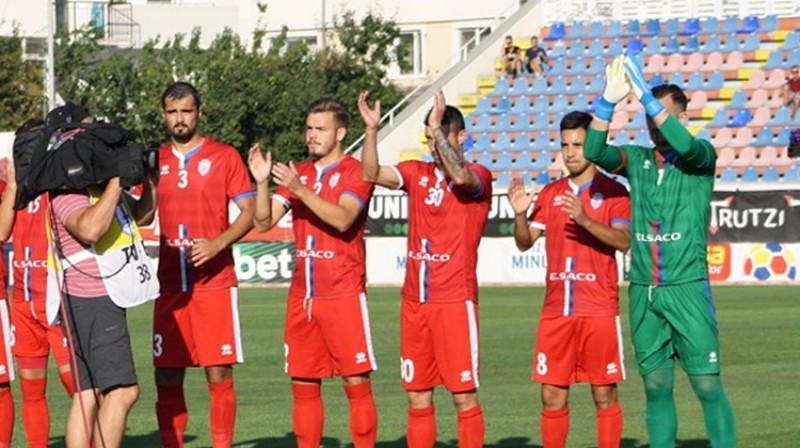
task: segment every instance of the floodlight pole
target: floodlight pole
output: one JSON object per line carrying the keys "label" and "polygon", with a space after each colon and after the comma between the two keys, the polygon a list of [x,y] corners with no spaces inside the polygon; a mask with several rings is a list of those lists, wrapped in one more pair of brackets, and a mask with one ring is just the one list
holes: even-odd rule
{"label": "floodlight pole", "polygon": [[321,26],[321,32],[320,47],[323,51],[326,47],[326,32],[327,34],[326,25],[326,0],[321,0],[322,21]]}
{"label": "floodlight pole", "polygon": [[55,5],[53,1],[48,0],[44,3],[47,5],[47,66],[46,87],[47,103],[47,112],[55,107],[56,98],[55,89],[55,67],[54,16],[54,9]]}

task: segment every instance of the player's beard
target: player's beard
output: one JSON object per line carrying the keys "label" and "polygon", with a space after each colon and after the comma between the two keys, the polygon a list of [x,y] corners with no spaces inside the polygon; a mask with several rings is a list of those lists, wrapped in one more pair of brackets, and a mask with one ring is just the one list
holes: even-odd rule
{"label": "player's beard", "polygon": [[179,143],[185,143],[191,141],[194,137],[196,133],[196,128],[191,127],[183,123],[179,123],[174,125],[170,131],[171,136],[173,140]]}

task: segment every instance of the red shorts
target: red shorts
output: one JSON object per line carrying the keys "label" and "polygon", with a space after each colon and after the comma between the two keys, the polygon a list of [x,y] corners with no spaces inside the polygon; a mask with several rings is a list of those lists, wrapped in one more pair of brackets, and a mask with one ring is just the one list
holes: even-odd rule
{"label": "red shorts", "polygon": [[400,327],[401,341],[401,375],[403,388],[410,391],[427,390],[443,383],[450,393],[464,392],[474,390],[479,386],[478,370],[479,364],[479,342],[477,305],[473,301],[444,303],[422,303],[403,299],[401,307],[401,323]]}
{"label": "red shorts", "polygon": [[13,335],[11,331],[10,315],[7,300],[0,298],[0,384],[9,382],[14,379],[14,369],[11,348],[13,344]]}
{"label": "red shorts", "polygon": [[285,343],[284,347],[286,359],[285,370],[290,377],[313,379],[326,378],[334,375],[351,376],[367,373],[377,369],[372,345],[366,294],[362,293],[357,296],[338,299],[318,300],[307,300],[290,296],[288,300],[284,338]]}
{"label": "red shorts", "polygon": [[12,317],[14,336],[13,354],[18,357],[47,357],[52,349],[58,367],[69,365],[69,352],[67,346],[67,342],[60,325],[48,325],[46,315],[45,304],[38,301],[22,301],[16,300],[13,304],[11,313]]}
{"label": "red shorts", "polygon": [[625,379],[624,361],[621,329],[619,316],[592,317],[542,316],[538,326],[533,364],[533,382],[562,386],[568,386],[577,382],[587,382],[593,385],[608,385],[617,383]]}
{"label": "red shorts", "polygon": [[229,365],[243,362],[238,306],[238,287],[190,292],[163,292],[155,302],[153,328],[153,346],[154,366],[164,368],[178,368],[204,366]]}

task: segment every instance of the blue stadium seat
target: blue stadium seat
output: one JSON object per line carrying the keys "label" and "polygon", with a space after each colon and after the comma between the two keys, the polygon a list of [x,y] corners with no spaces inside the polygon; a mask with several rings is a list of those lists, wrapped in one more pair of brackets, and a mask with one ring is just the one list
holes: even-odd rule
{"label": "blue stadium seat", "polygon": [[727,126],[729,120],[728,111],[723,108],[719,108],[715,113],[711,121],[706,127],[723,127]]}
{"label": "blue stadium seat", "polygon": [[502,171],[510,169],[512,162],[511,153],[506,151],[502,151],[498,156],[497,160],[495,160],[491,170],[495,171]]}
{"label": "blue stadium seat", "polygon": [[658,54],[662,52],[662,47],[661,42],[659,37],[655,36],[648,40],[642,52],[642,54],[647,56],[655,54]]}
{"label": "blue stadium seat", "polygon": [[604,26],[602,21],[592,21],[589,25],[589,29],[586,36],[591,38],[595,38],[600,37],[604,35]]}
{"label": "blue stadium seat", "polygon": [[583,76],[578,76],[573,79],[572,83],[567,86],[565,93],[572,94],[577,94],[585,92],[587,87],[585,77]]}
{"label": "blue stadium seat", "polygon": [[566,54],[566,48],[567,48],[565,43],[561,41],[557,41],[552,45],[550,49],[547,50],[548,56],[552,59],[561,57]]}
{"label": "blue stadium seat", "polygon": [[548,147],[550,142],[549,137],[547,132],[538,132],[532,144],[531,149],[536,152],[545,152]]}
{"label": "blue stadium seat", "polygon": [[649,84],[651,88],[656,87],[662,85],[666,84],[665,83],[663,76],[661,73],[654,73],[651,77],[649,81]]}
{"label": "blue stadium seat", "polygon": [[622,42],[619,38],[615,38],[609,45],[608,49],[606,50],[606,54],[610,56],[616,56],[620,55],[625,51],[624,46]]}
{"label": "blue stadium seat", "polygon": [[[553,76],[562,75],[566,73],[567,69],[567,62],[565,58],[552,59],[552,65],[548,71],[548,75]],[[539,79],[544,79],[542,78],[536,78]]]}
{"label": "blue stadium seat", "polygon": [[532,185],[532,181],[530,172],[526,171],[525,171],[520,174],[520,178],[522,179],[524,185],[526,186],[530,186]]}
{"label": "blue stadium seat", "polygon": [[565,54],[567,57],[571,57],[584,56],[586,52],[586,48],[583,40],[572,41],[572,45],[568,47]]}
{"label": "blue stadium seat", "polygon": [[488,151],[491,146],[491,141],[490,137],[488,133],[481,133],[476,140],[474,145],[473,150],[478,151]]}
{"label": "blue stadium seat", "polygon": [[728,125],[730,127],[744,127],[752,120],[753,116],[752,112],[748,109],[737,109],[734,113]]}
{"label": "blue stadium seat", "polygon": [[792,120],[791,113],[788,107],[780,107],[777,111],[774,117],[769,121],[768,126],[773,127],[779,127],[792,125]]}
{"label": "blue stadium seat", "polygon": [[724,74],[720,71],[716,71],[711,73],[709,79],[704,86],[704,90],[718,90],[723,88],[725,83]]}
{"label": "blue stadium seat", "polygon": [[673,17],[668,19],[665,23],[664,29],[661,35],[669,36],[673,36],[677,35],[680,31],[680,23],[678,18]]}
{"label": "blue stadium seat", "polygon": [[517,114],[522,113],[526,113],[530,112],[531,107],[529,98],[526,93],[521,96],[519,96],[511,108],[511,112]]}
{"label": "blue stadium seat", "polygon": [[512,87],[511,86],[510,94],[516,96],[526,95],[529,88],[528,77],[526,76],[521,76],[516,78]]}
{"label": "blue stadium seat", "polygon": [[491,154],[487,152],[482,152],[479,156],[477,162],[477,163],[486,167],[489,168],[493,165],[493,162]]}
{"label": "blue stadium seat", "polygon": [[560,152],[561,150],[561,140],[560,133],[556,133],[556,138],[552,141],[550,141],[547,147],[547,151],[551,153]]}
{"label": "blue stadium seat", "polygon": [[773,143],[773,136],[771,128],[761,128],[753,141],[751,145],[755,147],[760,147],[771,146]]}
{"label": "blue stadium seat", "polygon": [[700,50],[700,52],[706,54],[711,53],[717,51],[721,51],[721,43],[719,35],[713,34],[714,35],[709,35]]}
{"label": "blue stadium seat", "polygon": [[791,133],[791,129],[783,128],[779,133],[774,139],[773,142],[774,146],[789,146],[790,142]]}
{"label": "blue stadium seat", "polygon": [[546,171],[540,171],[537,175],[535,179],[536,184],[541,186],[550,183],[551,179],[550,174]]}
{"label": "blue stadium seat", "polygon": [[709,141],[713,140],[710,131],[707,129],[701,129],[696,133],[695,138],[698,139],[703,139]]}
{"label": "blue stadium seat", "polygon": [[473,132],[485,132],[489,131],[492,126],[491,118],[488,114],[484,114],[479,116],[477,123],[474,126]]}
{"label": "blue stadium seat", "polygon": [[741,46],[740,51],[747,52],[752,52],[757,50],[761,47],[760,37],[758,33],[752,33],[747,35],[744,41]]}
{"label": "blue stadium seat", "polygon": [[765,63],[762,68],[768,70],[773,70],[782,67],[784,61],[782,52],[779,50],[774,50],[769,53],[766,63]]}
{"label": "blue stadium seat", "polygon": [[429,153],[427,153],[423,155],[420,160],[423,162],[433,162],[433,158],[431,154]]}
{"label": "blue stadium seat", "polygon": [[618,37],[623,35],[623,27],[622,23],[618,20],[613,20],[609,22],[608,28],[605,34],[606,37]]}
{"label": "blue stadium seat", "polygon": [[473,114],[478,115],[485,114],[491,112],[492,108],[491,103],[489,99],[484,97],[479,99],[473,112]]}
{"label": "blue stadium seat", "polygon": [[511,107],[511,100],[506,96],[504,96],[499,99],[494,107],[493,111],[496,113],[503,113],[509,111]]}
{"label": "blue stadium seat", "polygon": [[[692,89],[687,89],[686,82],[681,72],[673,72],[669,78],[669,84],[677,85],[678,86],[685,90],[690,90]],[[695,72],[699,74],[699,72]]]}
{"label": "blue stadium seat", "polygon": [[531,110],[531,112],[537,113],[546,112],[549,108],[549,104],[548,97],[543,95],[537,96],[537,97]]}
{"label": "blue stadium seat", "polygon": [[586,52],[586,57],[595,57],[603,55],[605,51],[605,47],[602,40],[596,37],[590,44]]}
{"label": "blue stadium seat", "polygon": [[758,16],[746,16],[742,22],[742,27],[737,31],[740,33],[753,33],[759,30],[760,26]]}
{"label": "blue stadium seat", "polygon": [[733,168],[729,167],[723,170],[719,178],[720,183],[721,182],[737,182],[738,178],[736,171]]}
{"label": "blue stadium seat", "polygon": [[507,114],[502,114],[497,117],[494,126],[490,129],[494,132],[507,132],[511,130],[510,116]]}
{"label": "blue stadium seat", "polygon": [[635,135],[632,143],[639,146],[646,147],[652,147],[654,146],[651,140],[649,133],[646,129],[639,129]]}
{"label": "blue stadium seat", "polygon": [[520,152],[521,151],[529,151],[531,148],[531,143],[529,135],[526,133],[520,133],[514,141],[511,148],[514,151]]}
{"label": "blue stadium seat", "polygon": [[720,32],[724,34],[733,33],[737,32],[738,26],[739,21],[738,16],[729,16],[725,18],[725,19],[722,25]]}
{"label": "blue stadium seat", "polygon": [[[741,90],[737,90],[733,95],[728,105],[724,107],[731,109],[738,109],[744,107],[748,101],[748,97],[745,91]],[[699,90],[697,89],[690,89],[691,90]]]}
{"label": "blue stadium seat", "polygon": [[533,162],[531,159],[531,154],[528,152],[522,152],[517,155],[517,159],[511,164],[511,169],[516,171],[527,170],[531,169]]}
{"label": "blue stadium seat", "polygon": [[658,18],[652,18],[647,20],[645,30],[641,35],[648,36],[655,36],[661,34],[661,26],[660,22]]}
{"label": "blue stadium seat", "polygon": [[606,65],[604,57],[600,56],[601,57],[596,57],[592,59],[588,67],[585,72],[586,74],[593,75],[600,75],[605,73],[605,65]]}
{"label": "blue stadium seat", "polygon": [[758,173],[755,168],[751,167],[747,167],[749,168],[746,168],[742,175],[740,179],[743,182],[757,182],[758,180]]}
{"label": "blue stadium seat", "polygon": [[542,112],[537,114],[534,121],[530,126],[529,130],[536,131],[543,131],[547,129],[549,125],[548,116],[546,112]]}
{"label": "blue stadium seat", "polygon": [[550,41],[559,40],[563,38],[566,34],[566,25],[563,23],[555,23],[551,25],[547,36],[543,37],[545,41]]}
{"label": "blue stadium seat", "polygon": [[708,17],[705,21],[701,23],[701,29],[698,34],[717,34],[720,30],[720,26],[718,17]]}
{"label": "blue stadium seat", "polygon": [[785,182],[800,182],[800,167],[796,166],[792,166],[784,173],[783,180]]}
{"label": "blue stadium seat", "polygon": [[697,52],[700,50],[699,40],[697,36],[691,35],[687,40],[681,48],[680,52],[683,54],[689,54]]}
{"label": "blue stadium seat", "polygon": [[777,169],[777,168],[773,166],[769,166],[762,175],[761,180],[763,182],[778,182],[780,179],[780,174]]}
{"label": "blue stadium seat", "polygon": [[684,23],[683,30],[678,34],[683,35],[693,35],[699,32],[701,28],[700,19],[698,18],[688,18]]}
{"label": "blue stadium seat", "polygon": [[627,129],[646,129],[647,125],[646,120],[646,115],[642,110],[633,114],[633,119],[624,127]]}
{"label": "blue stadium seat", "polygon": [[491,151],[494,152],[499,152],[508,151],[512,145],[511,142],[510,135],[506,133],[501,133],[496,140],[492,146]]}
{"label": "blue stadium seat", "polygon": [[494,183],[494,187],[504,189],[509,187],[511,179],[511,174],[508,172],[501,172],[498,176]]}
{"label": "blue stadium seat", "polygon": [[724,53],[729,53],[735,51],[741,51],[741,44],[738,35],[734,33],[726,35],[724,44],[722,45],[721,50]]}
{"label": "blue stadium seat", "polygon": [[536,78],[533,83],[528,93],[531,95],[540,95],[544,94],[547,90],[548,85],[547,84],[547,80],[544,78]]}
{"label": "blue stadium seat", "polygon": [[790,51],[786,60],[785,65],[785,66],[790,67],[800,64],[800,49],[795,49]]}
{"label": "blue stadium seat", "polygon": [[585,111],[589,109],[589,103],[586,95],[580,94],[575,96],[572,103],[570,107],[573,110],[581,111]]}
{"label": "blue stadium seat", "polygon": [[472,150],[474,147],[475,142],[473,137],[472,134],[467,134],[467,135],[462,145],[462,148],[464,152]]}
{"label": "blue stadium seat", "polygon": [[531,167],[532,170],[537,171],[546,170],[551,163],[550,155],[545,152],[540,153]]}
{"label": "blue stadium seat", "polygon": [[678,38],[674,36],[667,39],[666,45],[662,48],[662,52],[666,54],[670,54],[675,53],[680,51],[680,44]]}
{"label": "blue stadium seat", "polygon": [[605,87],[605,81],[604,77],[597,76],[599,77],[593,77],[591,82],[587,89],[586,88],[584,93],[589,94],[595,94],[599,93],[603,91]]}
{"label": "blue stadium seat", "polygon": [[[566,75],[575,75],[584,73],[586,69],[585,62],[585,57],[580,56],[573,59],[572,65],[566,70]],[[599,44],[602,46],[602,43]]]}
{"label": "blue stadium seat", "polygon": [[566,78],[560,77],[554,80],[552,84],[548,87],[546,93],[549,95],[555,95],[564,93],[566,90]]}
{"label": "blue stadium seat", "polygon": [[771,14],[765,17],[760,27],[759,32],[765,33],[772,32],[776,30],[778,26],[778,19],[777,15]]}
{"label": "blue stadium seat", "polygon": [[626,23],[625,30],[623,35],[629,37],[634,36],[638,36],[640,33],[641,25],[639,19],[631,19]]}
{"label": "blue stadium seat", "polygon": [[516,114],[514,123],[511,126],[511,131],[519,132],[523,131],[527,131],[527,130],[530,125],[529,120],[529,116],[527,112],[524,113]]}
{"label": "blue stadium seat", "polygon": [[[554,100],[550,108],[550,113],[556,113],[562,111],[569,110],[569,105],[567,97],[564,95],[558,95]],[[582,79],[581,77],[576,79]]]}
{"label": "blue stadium seat", "polygon": [[507,95],[509,88],[508,78],[502,77],[498,79],[498,80],[494,87],[493,91],[489,94],[492,96],[500,96]]}
{"label": "blue stadium seat", "polygon": [[577,21],[572,23],[568,31],[566,36],[571,39],[575,39],[585,37],[586,32],[584,23],[580,21]]}
{"label": "blue stadium seat", "polygon": [[786,51],[793,50],[800,47],[800,41],[799,36],[797,32],[792,32],[787,35],[785,40],[783,44],[779,49]]}
{"label": "blue stadium seat", "polygon": [[630,134],[626,131],[622,130],[617,132],[613,139],[613,145],[616,146],[628,145],[630,142]]}
{"label": "blue stadium seat", "polygon": [[629,54],[638,54],[643,52],[644,46],[642,40],[638,38],[632,38],[627,42],[626,52]]}

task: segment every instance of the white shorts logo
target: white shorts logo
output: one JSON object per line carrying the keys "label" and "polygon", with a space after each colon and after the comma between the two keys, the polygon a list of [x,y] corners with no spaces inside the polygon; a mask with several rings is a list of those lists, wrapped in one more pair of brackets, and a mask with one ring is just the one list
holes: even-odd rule
{"label": "white shorts logo", "polygon": [[611,375],[619,373],[618,372],[618,368],[616,364],[612,362],[607,365],[607,375]]}
{"label": "white shorts logo", "polygon": [[229,344],[223,344],[221,348],[221,352],[223,356],[229,356],[233,354],[232,350],[232,346]]}
{"label": "white shorts logo", "polygon": [[709,363],[717,363],[718,361],[718,356],[716,352],[711,352],[709,355]]}
{"label": "white shorts logo", "polygon": [[470,371],[468,370],[465,370],[460,373],[461,381],[463,383],[471,382],[472,380],[472,375]]}
{"label": "white shorts logo", "polygon": [[356,355],[356,364],[362,364],[368,361],[365,353],[363,352],[358,352]]}

